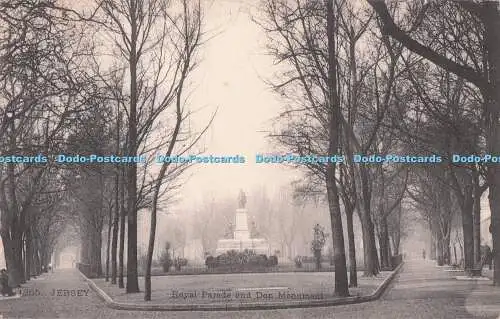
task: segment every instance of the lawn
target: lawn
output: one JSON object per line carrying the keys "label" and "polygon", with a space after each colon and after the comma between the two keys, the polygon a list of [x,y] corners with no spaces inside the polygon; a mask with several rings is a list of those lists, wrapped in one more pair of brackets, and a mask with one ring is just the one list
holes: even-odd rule
{"label": "lawn", "polygon": [[[277,273],[226,274],[179,276],[174,275],[166,276],[157,276],[152,281],[152,304],[220,304],[271,301],[301,300],[308,299],[313,300],[334,298],[334,272],[283,272]],[[126,294],[124,290],[101,279],[93,279],[97,285],[117,302],[138,303],[144,304],[143,293]],[[362,272],[358,272],[359,284],[357,288],[351,288],[350,293],[354,296],[370,295],[392,272],[383,272],[375,277],[363,277]],[[144,286],[144,278],[139,276],[139,284],[142,291]]]}

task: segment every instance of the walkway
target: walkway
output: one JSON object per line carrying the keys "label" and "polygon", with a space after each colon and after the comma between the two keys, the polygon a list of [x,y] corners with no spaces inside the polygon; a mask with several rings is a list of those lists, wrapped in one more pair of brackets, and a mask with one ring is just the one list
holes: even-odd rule
{"label": "walkway", "polygon": [[[378,301],[362,304],[323,308],[319,308],[261,311],[221,312],[140,312],[117,311],[107,308],[81,278],[75,269],[60,270],[31,281],[26,286],[25,295],[18,299],[0,301],[0,313],[5,318],[61,318],[84,319],[144,318],[148,319],[159,318],[179,319],[183,318],[236,318],[240,319],[253,318],[331,318],[337,319],[364,318],[402,319],[411,318],[431,319],[480,318],[496,319],[500,313],[500,290],[492,287],[491,282],[459,281],[453,278],[456,274],[445,272],[443,268],[436,267],[434,261],[410,260],[383,297]],[[38,291],[39,295],[28,296],[28,291]],[[60,289],[60,293],[53,295],[54,289]]]}

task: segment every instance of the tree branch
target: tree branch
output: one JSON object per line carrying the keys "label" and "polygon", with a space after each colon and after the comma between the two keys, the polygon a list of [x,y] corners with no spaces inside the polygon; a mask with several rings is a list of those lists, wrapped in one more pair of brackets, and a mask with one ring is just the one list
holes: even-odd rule
{"label": "tree branch", "polygon": [[455,74],[463,78],[472,83],[481,89],[485,89],[488,84],[486,78],[469,66],[465,66],[455,62],[440,54],[439,54],[430,48],[418,42],[396,25],[388,10],[387,6],[383,0],[366,0],[373,8],[382,22],[382,26],[381,33],[389,35],[401,43],[404,47],[417,54],[427,59],[446,70]]}

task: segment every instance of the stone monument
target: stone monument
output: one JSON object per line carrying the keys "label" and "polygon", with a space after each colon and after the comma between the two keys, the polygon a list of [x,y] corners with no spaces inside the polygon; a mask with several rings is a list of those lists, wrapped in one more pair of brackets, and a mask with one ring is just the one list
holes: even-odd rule
{"label": "stone monument", "polygon": [[253,251],[257,254],[261,254],[270,255],[270,248],[266,239],[262,238],[251,238],[248,226],[248,220],[247,209],[245,208],[246,202],[246,195],[241,189],[238,198],[238,207],[236,210],[234,231],[233,234],[233,239],[220,239],[217,244],[216,255],[220,255],[229,251],[233,250],[241,252],[247,249]]}

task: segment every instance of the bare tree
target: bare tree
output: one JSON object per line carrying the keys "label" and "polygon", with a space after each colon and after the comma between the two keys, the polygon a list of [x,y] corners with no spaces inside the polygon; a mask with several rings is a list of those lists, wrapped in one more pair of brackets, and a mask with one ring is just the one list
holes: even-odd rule
{"label": "bare tree", "polygon": [[[278,135],[278,139],[285,145],[293,145],[294,149],[298,147],[300,155],[319,154],[339,154],[341,126],[340,103],[337,83],[338,71],[336,39],[338,33],[335,25],[337,20],[333,1],[304,3],[299,1],[292,5],[286,1],[269,1],[263,2],[266,22],[260,24],[270,36],[270,50],[277,59],[278,63],[288,64],[292,69],[284,71],[286,75],[283,83],[273,85],[276,90],[282,94],[296,84],[301,88],[302,116],[307,115],[303,125],[293,123]],[[335,256],[335,292],[343,296],[348,295],[348,285],[345,253],[338,188],[336,178],[337,164],[331,161],[327,163],[308,163],[307,168],[316,173],[326,187],[329,206]],[[292,111],[284,113],[285,117],[294,115]],[[313,125],[318,125],[322,130],[317,130]]]}

